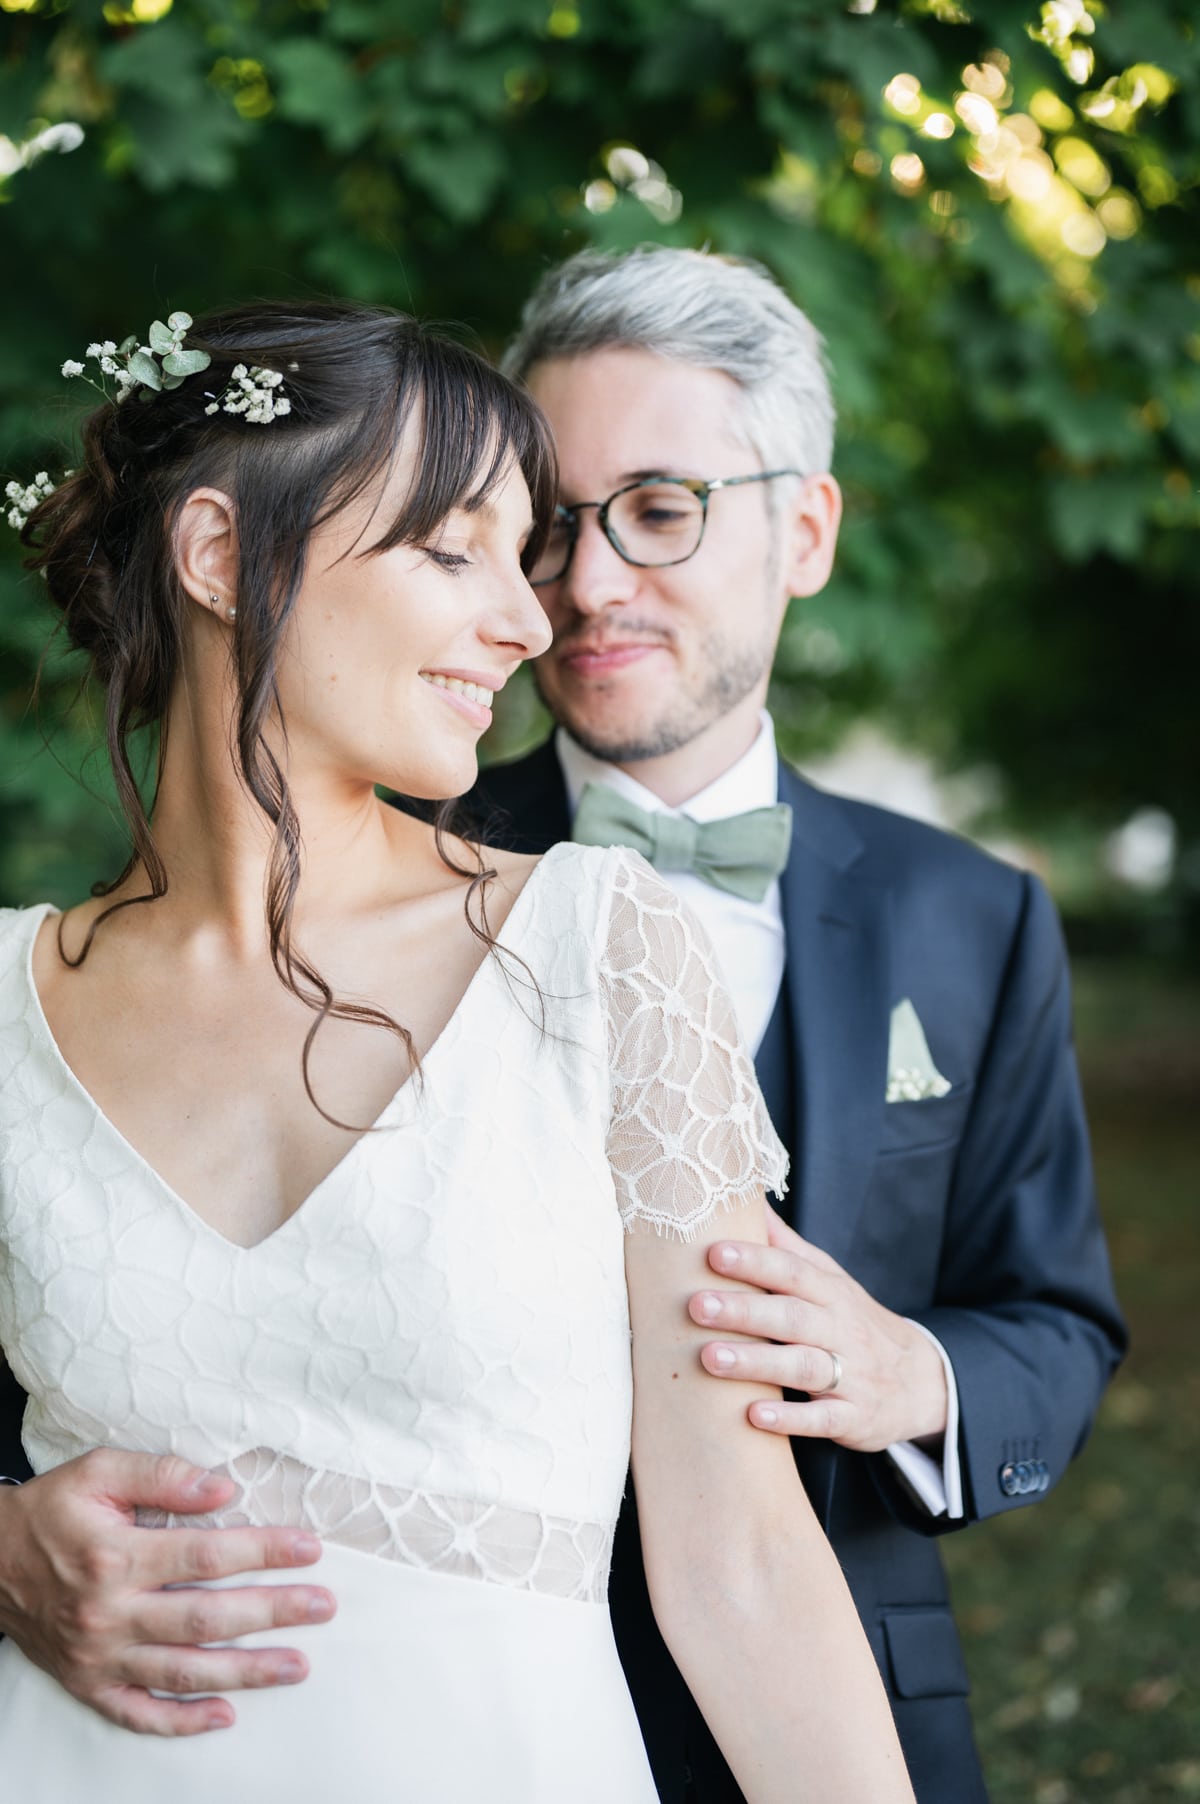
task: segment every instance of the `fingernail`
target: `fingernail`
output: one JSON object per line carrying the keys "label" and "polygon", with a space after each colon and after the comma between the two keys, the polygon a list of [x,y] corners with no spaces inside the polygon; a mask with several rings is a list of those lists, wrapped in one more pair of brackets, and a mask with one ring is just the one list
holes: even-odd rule
{"label": "fingernail", "polygon": [[[211,1473],[204,1473],[190,1480],[183,1488],[186,1495],[198,1497],[203,1497],[213,1495],[222,1489],[226,1481]],[[224,1717],[219,1721],[224,1724]]]}
{"label": "fingernail", "polygon": [[328,1620],[333,1614],[333,1603],[328,1597],[314,1597],[308,1605],[308,1616],[311,1621],[321,1621]]}
{"label": "fingernail", "polygon": [[735,1356],[732,1350],[726,1347],[715,1347],[710,1352],[710,1360],[712,1364],[722,1371],[731,1369],[735,1363]]}
{"label": "fingernail", "polygon": [[757,1406],[755,1412],[754,1419],[757,1424],[766,1427],[774,1427],[779,1419],[777,1410],[770,1406],[766,1406]]}
{"label": "fingernail", "polygon": [[319,1539],[310,1535],[300,1535],[292,1542],[290,1552],[295,1561],[310,1562],[315,1561],[320,1557],[322,1550],[322,1545]]}
{"label": "fingernail", "polygon": [[212,1730],[223,1729],[231,1726],[228,1718],[222,1714],[213,1714],[207,1717],[206,1722],[207,1729]]}
{"label": "fingernail", "polygon": [[288,1660],[281,1662],[278,1671],[278,1681],[282,1684],[294,1684],[299,1682],[306,1676],[306,1669],[304,1663],[298,1660]]}
{"label": "fingernail", "polygon": [[716,1320],[722,1312],[722,1303],[720,1298],[714,1295],[706,1295],[700,1300],[700,1313],[705,1320],[710,1321]]}
{"label": "fingernail", "polygon": [[722,1245],[716,1249],[716,1257],[722,1266],[731,1267],[738,1263],[740,1256],[737,1248],[731,1245]]}

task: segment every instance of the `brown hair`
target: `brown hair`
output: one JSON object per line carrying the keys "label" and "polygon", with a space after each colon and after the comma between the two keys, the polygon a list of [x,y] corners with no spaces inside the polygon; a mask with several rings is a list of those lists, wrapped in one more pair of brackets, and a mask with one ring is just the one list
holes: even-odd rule
{"label": "brown hair", "polygon": [[[263,725],[280,711],[275,677],[278,649],[303,579],[309,536],[389,470],[408,421],[418,421],[416,470],[400,508],[367,550],[372,555],[402,543],[427,545],[452,509],[479,507],[515,461],[529,486],[535,525],[524,563],[531,568],[553,515],[557,470],[547,427],[531,399],[474,351],[400,313],[346,303],[261,303],[208,314],[188,329],[187,345],[208,352],[211,365],[173,390],[99,406],[84,422],[82,465],[32,512],[22,532],[72,645],[84,652],[105,696],[105,739],[133,848],[120,876],[92,888],[97,897],[113,893],[140,864],[150,889],[115,902],[92,922],[80,952],[67,964],[82,965],[99,925],[118,909],[161,898],[169,884],[131,758],[131,739],[143,728],[159,729],[156,787],[163,768],[168,710],[179,662],[186,597],[176,574],[172,534],[187,494],[210,484],[232,497],[238,525],[237,609],[232,645],[237,687],[236,762],[247,789],[275,829],[265,891],[272,961],[282,983],[316,1013],[302,1049],[304,1080],[309,1098],[326,1118],[308,1079],[314,1034],[330,1014],[397,1032],[417,1066],[410,1034],[381,1009],[336,1000],[328,983],[292,944],[292,919],[301,870],[300,828],[284,772],[266,742]],[[205,407],[226,388],[238,363],[281,371],[291,412],[264,425]],[[445,835],[456,829],[452,802],[435,813],[439,853],[450,868],[471,879],[463,905],[472,931],[494,952],[482,887],[493,871],[464,869],[447,853]],[[478,892],[480,924],[471,915]]]}

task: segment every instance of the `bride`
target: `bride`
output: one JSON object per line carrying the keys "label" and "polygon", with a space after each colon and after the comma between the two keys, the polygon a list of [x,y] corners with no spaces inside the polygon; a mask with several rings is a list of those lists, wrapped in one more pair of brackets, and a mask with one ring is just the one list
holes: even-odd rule
{"label": "bride", "polygon": [[[281,303],[156,324],[149,344],[90,348],[115,390],[86,422],[83,464],[58,487],[37,483],[24,532],[67,633],[105,690],[107,743],[134,847],[127,871],[83,904],[0,911],[0,1346],[30,1397],[24,1441],[39,1475],[102,1446],[181,1456],[220,1475],[212,1525],[280,1522],[319,1534],[336,1617],[295,1633],[310,1668],[304,1684],[187,1704],[223,1734],[140,1736],[70,1695],[11,1638],[0,1645],[0,1738],[8,1787],[27,1804],[99,1795],[132,1804],[197,1804],[214,1796],[511,1804],[652,1804],[655,1794],[604,1607],[608,1551],[631,1452],[651,1592],[662,1630],[750,1804],[912,1800],[881,1685],[838,1567],[804,1498],[786,1442],[744,1428],[756,1387],[708,1383],[685,1299],[707,1276],[695,1236],[719,1208],[732,1235],[762,1236],[762,1189],[781,1185],[783,1159],[699,930],[646,865],[629,852],[560,845],[538,862],[457,838],[443,808],[402,812],[377,800],[376,784],[429,804],[468,790],[495,693],[549,633],[524,573],[554,508],[554,457],[534,405],[472,353],[391,312]],[[148,819],[133,750],[143,727],[159,729]],[[171,1692],[204,1693],[212,1651],[174,1666]]]}

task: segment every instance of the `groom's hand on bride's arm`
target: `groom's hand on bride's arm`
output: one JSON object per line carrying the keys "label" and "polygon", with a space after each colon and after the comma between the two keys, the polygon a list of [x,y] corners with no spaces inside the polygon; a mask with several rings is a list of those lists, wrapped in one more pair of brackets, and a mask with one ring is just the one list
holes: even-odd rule
{"label": "groom's hand on bride's arm", "polygon": [[[291,1648],[219,1648],[200,1645],[327,1619],[336,1607],[330,1592],[312,1585],[265,1585],[211,1589],[204,1582],[234,1575],[310,1565],[321,1554],[315,1538],[283,1528],[145,1528],[134,1525],[138,1506],[186,1515],[218,1508],[233,1497],[235,1486],[179,1459],[99,1449],[18,1487],[0,1486],[0,1631],[77,1698],[123,1728],[165,1736],[189,1735],[232,1725],[236,1714],[226,1698],[185,1696],[294,1683],[308,1674],[305,1656]],[[185,1694],[184,1701],[152,1696],[153,1690]]]}
{"label": "groom's hand on bride's arm", "polygon": [[859,1451],[878,1452],[896,1443],[941,1436],[946,1428],[948,1399],[945,1371],[937,1347],[917,1326],[876,1302],[839,1264],[771,1213],[769,1220],[770,1246],[718,1240],[707,1254],[713,1272],[756,1287],[753,1292],[706,1290],[694,1294],[688,1307],[692,1320],[722,1336],[703,1347],[700,1361],[713,1377],[763,1382],[810,1394],[810,1401],[750,1406],[750,1423],[771,1433],[827,1439]]}

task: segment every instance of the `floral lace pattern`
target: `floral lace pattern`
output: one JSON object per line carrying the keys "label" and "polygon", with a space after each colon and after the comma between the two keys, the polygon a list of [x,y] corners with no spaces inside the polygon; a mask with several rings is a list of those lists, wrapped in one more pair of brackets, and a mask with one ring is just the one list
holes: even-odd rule
{"label": "floral lace pattern", "polygon": [[606,947],[601,958],[612,1081],[612,1110],[607,1147],[625,1227],[641,1222],[680,1239],[694,1239],[718,1209],[745,1200],[758,1188],[784,1193],[788,1157],[771,1124],[728,996],[715,974],[715,960],[702,928],[663,881],[626,854],[617,865]]}
{"label": "floral lace pattern", "polygon": [[203,1516],[177,1516],[150,1510],[138,1511],[139,1524],[150,1527],[293,1525],[307,1528],[327,1542],[427,1570],[530,1590],[575,1601],[604,1601],[613,1541],[612,1525],[571,1522],[490,1502],[442,1497],[328,1471],[314,1471],[287,1455],[253,1448],[218,1468],[240,1486],[232,1502]]}

